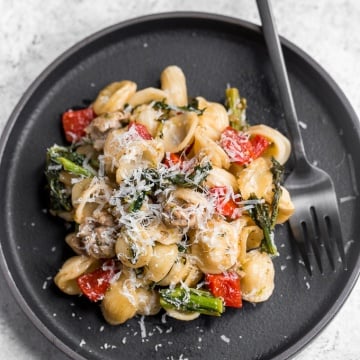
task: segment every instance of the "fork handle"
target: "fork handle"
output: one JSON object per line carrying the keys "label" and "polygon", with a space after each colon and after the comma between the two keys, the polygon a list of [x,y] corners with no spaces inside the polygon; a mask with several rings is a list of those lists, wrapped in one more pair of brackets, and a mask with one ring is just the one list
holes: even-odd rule
{"label": "fork handle", "polygon": [[262,24],[263,33],[272,65],[278,84],[287,126],[290,134],[294,151],[293,152],[296,162],[303,160],[307,160],[301,135],[296,111],[285,63],[277,29],[270,2],[270,0],[257,0],[257,4]]}

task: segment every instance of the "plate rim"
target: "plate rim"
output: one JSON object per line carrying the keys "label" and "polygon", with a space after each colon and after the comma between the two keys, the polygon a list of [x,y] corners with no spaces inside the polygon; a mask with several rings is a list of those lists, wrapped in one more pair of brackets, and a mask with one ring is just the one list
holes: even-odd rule
{"label": "plate rim", "polygon": [[[22,110],[37,89],[56,68],[77,52],[102,37],[125,28],[151,22],[159,22],[171,19],[180,19],[205,20],[240,27],[261,36],[262,31],[260,26],[244,19],[209,12],[187,11],[171,11],[139,16],[128,19],[111,25],[97,31],[81,39],[61,53],[42,70],[26,89],[14,108],[6,122],[0,138],[0,165],[3,161],[3,156],[13,129]],[[67,345],[54,335],[47,325],[40,320],[21,293],[9,269],[3,249],[2,239],[0,239],[0,268],[14,298],[21,309],[42,335],[65,354],[75,360],[87,360],[83,356]],[[332,305],[326,315],[318,321],[314,327],[280,354],[273,356],[273,360],[278,360],[291,357],[300,352],[323,331],[339,311],[350,295],[360,275],[360,257],[359,257],[345,287],[337,300]],[[280,35],[281,45],[306,62],[327,84],[344,106],[353,122],[356,131],[360,135],[360,121],[354,109],[342,90],[325,69],[312,57],[299,47]]]}

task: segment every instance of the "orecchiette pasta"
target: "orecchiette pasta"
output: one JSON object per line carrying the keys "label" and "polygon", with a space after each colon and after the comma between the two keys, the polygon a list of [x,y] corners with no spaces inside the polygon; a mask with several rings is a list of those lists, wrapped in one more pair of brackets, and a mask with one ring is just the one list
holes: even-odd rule
{"label": "orecchiette pasta", "polygon": [[149,262],[144,269],[144,274],[145,278],[151,280],[149,281],[157,282],[161,281],[170,271],[174,264],[177,258],[178,254],[178,248],[176,244],[168,245],[164,245],[159,243],[154,245],[153,254]]}
{"label": "orecchiette pasta", "polygon": [[156,137],[156,136],[161,130],[161,122],[159,121],[159,117],[161,113],[157,110],[150,104],[146,103],[138,106],[133,110],[132,119],[136,122],[145,126],[149,132],[152,137]]}
{"label": "orecchiette pasta", "polygon": [[129,231],[126,229],[122,229],[118,238],[115,245],[115,252],[120,262],[130,268],[141,268],[148,264],[150,260],[153,256],[153,245],[150,241],[146,241],[145,231],[141,231],[139,228],[137,232]]}
{"label": "orecchiette pasta", "polygon": [[209,173],[204,183],[204,184],[210,188],[213,187],[225,186],[226,187],[232,188],[234,192],[238,192],[239,187],[238,186],[236,177],[230,172],[229,171],[219,167],[213,166],[212,170]]}
{"label": "orecchiette pasta", "polygon": [[55,284],[65,293],[70,295],[74,295],[81,294],[81,291],[76,281],[78,277],[99,267],[99,261],[93,258],[81,255],[79,256],[75,256],[70,258],[64,263],[62,267],[57,274],[54,279]]}
{"label": "orecchiette pasta", "polygon": [[238,239],[239,235],[238,230],[235,225],[221,219],[209,221],[206,227],[208,229],[196,231],[191,237],[192,241],[191,248],[192,254],[195,258],[198,266],[203,273],[209,273],[214,274],[221,273],[226,271],[235,265],[238,253]]}
{"label": "orecchiette pasta", "polygon": [[186,113],[175,116],[166,121],[162,129],[162,136],[165,149],[166,152],[175,153],[179,152],[183,150],[193,142],[193,141],[198,124],[198,118],[196,114],[190,113]]}
{"label": "orecchiette pasta", "polygon": [[[51,212],[74,224],[65,241],[76,254],[65,262],[53,280],[60,290],[70,295],[82,294],[92,301],[100,301],[104,320],[113,325],[122,324],[136,315],[154,315],[164,309],[170,317],[187,321],[192,320],[203,314],[220,316],[226,306],[241,307],[242,301],[259,302],[267,300],[274,290],[274,271],[272,256],[278,255],[274,239],[274,226],[287,220],[294,210],[289,192],[280,185],[280,177],[290,153],[290,144],[286,137],[267,125],[244,125],[246,101],[233,89],[226,89],[226,105],[207,100],[203,97],[188,98],[185,75],[178,66],[169,66],[160,74],[161,88],[137,89],[137,84],[128,80],[113,82],[101,91],[86,113],[89,118],[86,127],[74,133],[79,124],[71,128],[72,145],[68,147],[55,145],[48,150],[46,174],[49,186]],[[72,112],[71,117],[75,123],[78,115],[84,123],[84,113]]]}
{"label": "orecchiette pasta", "polygon": [[160,313],[161,307],[159,301],[159,294],[156,290],[143,287],[139,287],[136,289],[137,305],[137,314],[142,315],[148,316],[151,315],[156,315],[159,311]]}
{"label": "orecchiette pasta", "polygon": [[224,106],[218,103],[210,102],[206,101],[203,97],[198,97],[199,107],[205,109],[201,117],[199,117],[199,126],[203,131],[206,136],[215,141],[219,139],[221,134],[229,125],[229,117],[227,112]]}
{"label": "orecchiette pasta", "polygon": [[179,228],[174,226],[166,225],[162,222],[157,222],[152,224],[146,230],[147,236],[154,241],[158,242],[164,245],[178,244],[181,242],[183,235]]}
{"label": "orecchiette pasta", "polygon": [[133,94],[128,100],[128,105],[132,106],[134,108],[141,105],[146,104],[148,104],[153,101],[162,101],[167,100],[168,96],[168,94],[166,91],[151,87],[148,88],[144,89],[143,89]]}
{"label": "orecchiette pasta", "polygon": [[230,160],[228,156],[222,147],[216,142],[206,135],[206,130],[205,132],[203,128],[199,128],[195,133],[195,137],[193,147],[193,151],[201,157],[207,157],[215,167],[227,169],[230,167]]}
{"label": "orecchiette pasta", "polygon": [[269,162],[265,159],[260,157],[251,162],[238,176],[238,182],[239,190],[241,194],[244,199],[248,199],[251,194],[255,194],[257,197],[265,199],[270,202],[273,194],[272,190],[273,188],[273,180],[272,174],[270,170],[270,166]]}
{"label": "orecchiette pasta", "polygon": [[247,253],[246,259],[242,266],[244,273],[241,283],[242,293],[243,299],[254,303],[266,301],[272,294],[274,287],[274,267],[271,259],[268,254],[261,252],[258,250],[253,250]]}
{"label": "orecchiette pasta", "polygon": [[169,101],[172,105],[181,106],[186,106],[188,101],[187,94],[186,80],[184,74],[180,68],[176,66],[169,66],[162,71],[160,78],[161,84],[161,88],[167,93],[169,97]]}
{"label": "orecchiette pasta", "polygon": [[277,224],[280,224],[286,222],[290,217],[293,213],[295,209],[290,197],[290,195],[287,189],[283,187],[281,187],[281,196],[279,202],[278,214],[277,219]]}
{"label": "orecchiette pasta", "polygon": [[123,275],[116,281],[112,283],[106,292],[102,302],[102,312],[104,317],[109,324],[116,325],[121,324],[125,322],[136,314],[138,306],[138,301],[136,289],[136,282],[133,280],[135,276],[132,272],[129,276]]}
{"label": "orecchiette pasta", "polygon": [[96,114],[100,115],[105,113],[113,112],[122,109],[127,102],[131,96],[135,94],[137,86],[134,82],[125,80],[124,81],[111,83],[100,92],[98,96],[93,105],[94,110]]}
{"label": "orecchiette pasta", "polygon": [[118,159],[117,163],[116,176],[116,180],[119,184],[124,179],[128,177],[136,169],[140,167],[146,168],[155,166],[164,156],[164,149],[163,144],[152,140],[147,141],[145,140],[140,140],[132,143],[133,147],[128,148],[128,147],[125,148],[122,156]]}

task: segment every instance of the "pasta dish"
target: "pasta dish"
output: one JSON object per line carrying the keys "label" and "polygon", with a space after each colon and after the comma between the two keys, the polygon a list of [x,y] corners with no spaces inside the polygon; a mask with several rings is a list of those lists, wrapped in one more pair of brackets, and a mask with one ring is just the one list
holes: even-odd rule
{"label": "pasta dish", "polygon": [[288,192],[281,184],[284,164],[290,156],[290,141],[277,130],[263,124],[250,125],[246,118],[246,99],[240,97],[238,88],[228,87],[225,91],[225,103],[213,102],[199,96],[189,100],[184,72],[178,66],[169,66],[161,72],[159,88],[138,89],[135,82],[127,80],[111,83],[101,90],[91,105],[85,109],[65,111],[62,115],[62,125],[68,146],[54,145],[47,150],[46,176],[49,193],[49,207],[52,214],[60,217],[71,224],[71,231],[64,239],[75,254],[63,264],[54,279],[57,286],[65,294],[86,296],[90,301],[99,302],[105,320],[112,325],[120,324],[137,315],[155,315],[163,309],[170,316],[180,320],[193,320],[201,314],[219,316],[229,307],[241,308],[243,301],[264,302],[270,297],[274,289],[274,268],[272,258],[278,255],[274,234],[276,224],[284,223],[292,215],[294,208]]}

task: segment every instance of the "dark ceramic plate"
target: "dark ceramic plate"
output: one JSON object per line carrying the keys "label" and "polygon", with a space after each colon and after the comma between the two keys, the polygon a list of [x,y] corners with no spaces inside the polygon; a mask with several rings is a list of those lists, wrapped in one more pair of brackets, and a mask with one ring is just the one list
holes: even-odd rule
{"label": "dark ceramic plate", "polygon": [[322,276],[315,268],[313,278],[308,275],[291,243],[286,226],[278,227],[276,237],[281,256],[274,260],[276,271],[276,286],[274,294],[268,302],[254,306],[246,303],[242,310],[228,309],[221,318],[202,317],[192,322],[181,322],[159,316],[142,319],[136,317],[123,326],[111,327],[104,322],[98,305],[91,304],[84,298],[67,296],[56,290],[51,278],[71,253],[64,242],[65,226],[44,212],[46,201],[43,177],[45,150],[54,143],[64,143],[58,116],[67,108],[81,105],[93,98],[104,85],[115,80],[128,79],[136,81],[140,87],[158,86],[160,71],[169,64],[178,64],[186,73],[190,95],[200,95],[215,101],[222,101],[225,87],[229,84],[240,88],[249,105],[248,116],[251,123],[265,123],[287,132],[266,48],[259,27],[239,20],[214,15],[195,13],[171,13],[136,19],[108,28],[86,39],[68,51],[45,70],[26,93],[12,115],[1,140],[0,187],[1,210],[0,227],[2,267],[12,290],[20,305],[44,335],[73,359],[235,359],[281,359],[289,357],[306,345],[332,318],[346,299],[359,273],[360,242],[354,241],[360,232],[358,191],[360,175],[360,162],[354,162],[360,152],[359,123],[351,107],[338,87],[314,61],[288,41],[283,40],[284,50],[299,116],[302,121],[304,140],[309,159],[330,173],[335,183],[340,205],[348,270],[343,272],[341,263],[337,261],[335,272],[328,266]]}

